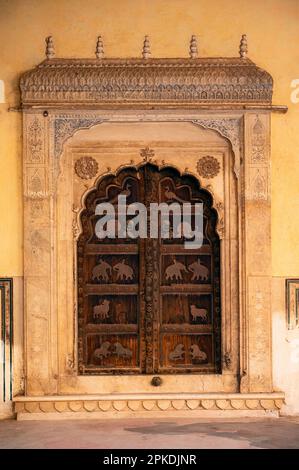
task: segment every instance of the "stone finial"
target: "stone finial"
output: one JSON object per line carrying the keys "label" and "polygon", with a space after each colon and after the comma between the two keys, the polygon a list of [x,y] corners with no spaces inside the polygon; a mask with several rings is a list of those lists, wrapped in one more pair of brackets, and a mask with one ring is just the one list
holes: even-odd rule
{"label": "stone finial", "polygon": [[144,39],[142,54],[142,56],[144,59],[148,59],[149,58],[151,54],[150,49],[150,44],[149,37],[147,34]]}
{"label": "stone finial", "polygon": [[53,39],[52,36],[48,36],[45,41],[46,43],[46,58],[49,59],[53,58],[55,56],[55,52]]}
{"label": "stone finial", "polygon": [[239,50],[240,58],[245,58],[247,57],[248,49],[247,37],[246,34],[243,34],[241,38]]}
{"label": "stone finial", "polygon": [[189,52],[190,58],[196,58],[198,54],[197,39],[195,35],[192,35],[191,38]]}
{"label": "stone finial", "polygon": [[96,49],[95,54],[97,59],[102,59],[104,56],[104,52],[103,43],[101,35],[99,35],[97,39]]}

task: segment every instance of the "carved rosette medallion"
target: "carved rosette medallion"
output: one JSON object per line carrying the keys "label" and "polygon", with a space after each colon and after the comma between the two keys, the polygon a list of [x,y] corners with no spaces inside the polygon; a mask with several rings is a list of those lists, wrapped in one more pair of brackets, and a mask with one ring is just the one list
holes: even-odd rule
{"label": "carved rosette medallion", "polygon": [[201,158],[200,158],[197,163],[197,170],[199,175],[203,177],[208,179],[213,178],[218,175],[218,174],[220,170],[220,164],[216,158],[211,156],[205,156]]}
{"label": "carved rosette medallion", "polygon": [[96,176],[98,172],[98,164],[96,160],[92,157],[89,157],[85,156],[87,157],[82,157],[75,162],[75,171],[78,176],[82,179],[90,179]]}

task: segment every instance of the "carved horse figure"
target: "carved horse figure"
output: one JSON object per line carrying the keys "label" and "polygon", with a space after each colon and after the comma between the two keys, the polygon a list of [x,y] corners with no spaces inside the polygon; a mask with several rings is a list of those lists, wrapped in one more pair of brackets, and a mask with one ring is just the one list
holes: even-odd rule
{"label": "carved horse figure", "polygon": [[110,301],[106,299],[105,299],[99,304],[94,306],[93,309],[93,315],[94,319],[98,319],[103,320],[108,318],[109,317]]}
{"label": "carved horse figure", "polygon": [[173,264],[167,267],[165,271],[165,274],[166,280],[174,280],[172,279],[178,280],[182,280],[182,272],[186,272],[187,273],[188,271],[186,267],[183,263],[179,262],[175,259],[174,258]]}
{"label": "carved horse figure", "polygon": [[95,266],[94,267],[92,271],[92,280],[101,280],[108,281],[109,279],[109,275],[111,275],[112,271],[112,269],[110,265],[105,261],[101,259],[100,259],[98,264]]}
{"label": "carved horse figure", "polygon": [[200,258],[197,258],[199,259],[188,266],[188,270],[193,273],[191,280],[200,280],[198,279],[204,280],[208,280],[209,274],[209,269],[205,266],[201,264]]}
{"label": "carved horse figure", "polygon": [[114,264],[113,271],[114,269],[117,273],[117,280],[132,280],[134,275],[134,272],[132,268],[127,264],[125,264],[125,259],[121,259],[123,260],[115,265]]}
{"label": "carved horse figure", "polygon": [[169,360],[179,360],[183,359],[183,357],[185,353],[184,349],[184,345],[180,343],[176,345],[174,350],[169,353]]}

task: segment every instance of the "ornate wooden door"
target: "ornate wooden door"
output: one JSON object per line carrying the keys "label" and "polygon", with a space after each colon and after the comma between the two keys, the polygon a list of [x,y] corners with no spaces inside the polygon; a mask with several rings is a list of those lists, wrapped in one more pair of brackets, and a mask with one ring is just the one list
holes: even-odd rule
{"label": "ornate wooden door", "polygon": [[[155,165],[148,163],[138,169],[132,168],[120,171],[117,176],[110,175],[103,178],[95,189],[87,196],[81,217],[82,231],[77,244],[78,279],[78,347],[79,373],[85,374],[182,373],[217,373],[221,372],[220,285],[220,246],[216,229],[217,215],[212,206],[212,198],[209,193],[201,189],[197,180],[190,176],[181,176],[174,168],[165,168],[159,171]],[[95,233],[95,226],[99,216],[95,216],[95,206],[101,202],[111,202],[117,210],[117,197],[121,194],[127,196],[127,205],[137,202],[143,203],[147,209],[148,227],[147,238],[107,238],[100,240]],[[191,225],[194,230],[194,204],[201,201],[204,207],[203,244],[199,249],[185,248],[185,238],[175,238],[172,214],[168,226],[161,225],[158,238],[149,238],[150,214],[149,206],[152,202],[169,204],[176,202],[181,205],[185,202],[191,203]],[[170,238],[163,238],[163,229],[169,231]],[[129,232],[132,215],[126,218]]]}

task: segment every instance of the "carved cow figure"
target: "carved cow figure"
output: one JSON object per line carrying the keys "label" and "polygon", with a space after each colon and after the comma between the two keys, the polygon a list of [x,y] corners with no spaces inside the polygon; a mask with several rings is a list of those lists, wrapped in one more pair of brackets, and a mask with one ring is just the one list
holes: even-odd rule
{"label": "carved cow figure", "polygon": [[93,315],[94,319],[98,319],[103,320],[108,318],[109,317],[110,301],[106,299],[105,299],[99,304],[94,306],[93,309]]}
{"label": "carved cow figure", "polygon": [[197,344],[192,344],[190,348],[190,353],[192,357],[192,360],[205,361],[206,361],[207,357],[207,354],[203,351],[201,350]]}
{"label": "carved cow figure", "polygon": [[132,280],[134,275],[134,271],[133,270],[129,265],[125,264],[125,259],[122,259],[122,261],[114,265],[113,270],[117,272],[117,280]]}
{"label": "carved cow figure", "polygon": [[93,268],[92,273],[92,280],[95,280],[100,281],[98,280],[108,281],[109,279],[109,275],[111,275],[112,269],[110,265],[105,261],[101,259],[100,259],[98,264]]}
{"label": "carved cow figure", "polygon": [[173,264],[167,267],[165,271],[165,274],[166,280],[182,280],[183,278],[182,276],[182,272],[188,272],[187,268],[186,267],[183,263],[179,262],[175,259],[174,258]]}
{"label": "carved cow figure", "polygon": [[183,357],[185,353],[184,349],[184,345],[180,343],[175,346],[174,350],[169,353],[169,360],[179,360],[183,359]]}
{"label": "carved cow figure", "polygon": [[207,320],[207,316],[208,314],[207,309],[200,308],[196,307],[196,305],[192,304],[194,305],[190,305],[190,312],[192,317],[192,321],[196,321],[198,317],[201,320],[206,322]]}
{"label": "carved cow figure", "polygon": [[191,280],[208,280],[209,274],[209,269],[201,263],[200,258],[197,258],[199,259],[188,266],[188,270],[193,273]]}

